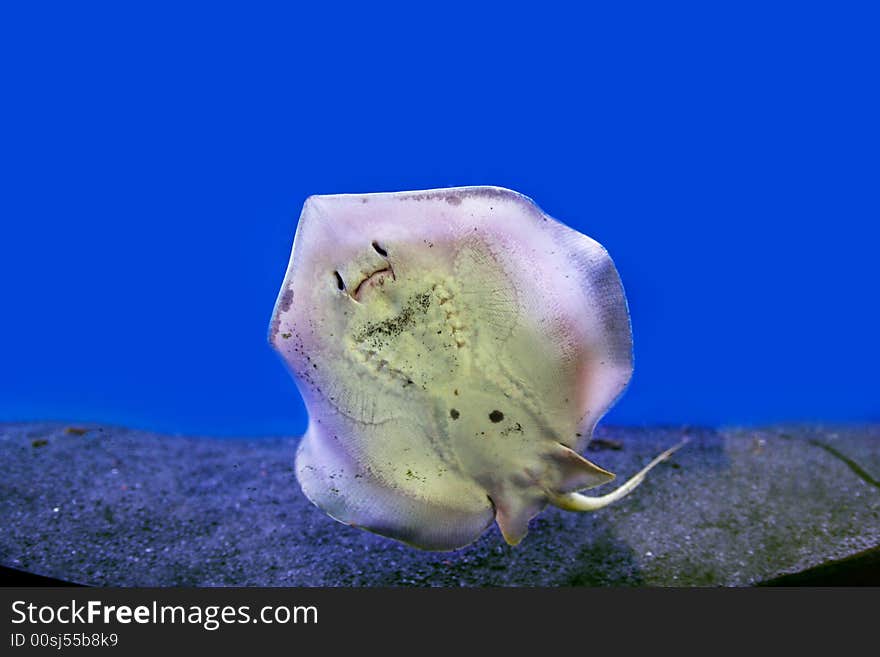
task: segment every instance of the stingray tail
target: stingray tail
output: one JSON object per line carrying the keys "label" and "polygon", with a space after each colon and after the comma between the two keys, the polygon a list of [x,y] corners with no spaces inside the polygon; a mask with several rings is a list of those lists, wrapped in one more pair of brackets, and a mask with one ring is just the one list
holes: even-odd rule
{"label": "stingray tail", "polygon": [[556,506],[565,510],[574,511],[595,511],[615,502],[624,497],[635,489],[645,478],[648,472],[657,465],[667,459],[690,440],[686,438],[676,445],[668,449],[656,457],[646,466],[617,489],[605,495],[594,497],[588,496],[575,492],[556,494],[550,493],[549,501]]}

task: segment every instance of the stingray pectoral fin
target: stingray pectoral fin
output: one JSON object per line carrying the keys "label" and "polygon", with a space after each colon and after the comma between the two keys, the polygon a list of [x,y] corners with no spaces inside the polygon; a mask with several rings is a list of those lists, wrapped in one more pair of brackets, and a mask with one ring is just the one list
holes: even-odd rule
{"label": "stingray pectoral fin", "polygon": [[493,506],[480,487],[449,472],[438,478],[423,477],[414,472],[396,482],[364,469],[337,443],[320,432],[311,430],[301,441],[296,457],[296,475],[303,491],[310,501],[338,521],[427,550],[444,551],[459,548],[477,539],[493,522]]}
{"label": "stingray pectoral fin", "polygon": [[688,442],[687,437],[681,442],[665,451],[653,459],[649,464],[614,491],[605,495],[593,497],[574,492],[559,494],[549,493],[549,501],[557,507],[571,511],[595,511],[615,502],[632,492],[645,478],[648,472],[657,465],[667,459],[675,452]]}
{"label": "stingray pectoral fin", "polygon": [[561,444],[556,444],[549,455],[555,465],[556,475],[560,478],[554,489],[554,493],[561,494],[588,489],[610,482],[614,479],[615,475],[592,463],[571,449]]}

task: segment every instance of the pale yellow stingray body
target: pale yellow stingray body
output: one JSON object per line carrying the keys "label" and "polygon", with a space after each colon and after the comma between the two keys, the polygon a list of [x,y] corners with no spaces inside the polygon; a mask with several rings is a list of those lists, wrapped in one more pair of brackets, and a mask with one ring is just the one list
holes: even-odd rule
{"label": "pale yellow stingray body", "polygon": [[625,388],[632,370],[630,324],[620,279],[606,251],[593,240],[546,216],[528,198],[501,188],[458,188],[423,192],[310,197],[303,210],[288,271],[271,321],[270,340],[291,368],[305,400],[311,422],[297,454],[296,474],[306,495],[334,518],[427,549],[452,549],[473,541],[495,520],[509,543],[517,543],[527,533],[528,521],[549,502],[575,511],[598,508],[634,489],[654,462],[616,492],[596,499],[575,492],[610,481],[614,476],[579,456],[599,418]]}

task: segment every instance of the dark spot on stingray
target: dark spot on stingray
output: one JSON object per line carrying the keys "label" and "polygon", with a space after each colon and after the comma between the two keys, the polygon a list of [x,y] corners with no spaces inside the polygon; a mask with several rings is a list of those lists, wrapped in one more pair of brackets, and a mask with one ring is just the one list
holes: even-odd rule
{"label": "dark spot on stingray", "polygon": [[454,395],[457,396],[459,395],[459,393],[458,389],[454,389]]}
{"label": "dark spot on stingray", "polygon": [[37,448],[42,447],[48,444],[48,440],[44,439],[36,439],[32,441],[32,447]]}
{"label": "dark spot on stingray", "polygon": [[494,423],[498,423],[504,419],[504,416],[502,412],[498,410],[493,410],[489,415],[489,419]]}
{"label": "dark spot on stingray", "polygon": [[333,271],[336,281],[337,287],[340,291],[345,289],[345,284],[341,276],[338,271]]}
{"label": "dark spot on stingray", "polygon": [[458,410],[454,408],[450,410],[450,415],[453,420],[459,419],[460,415],[460,414]]}
{"label": "dark spot on stingray", "polygon": [[289,333],[283,333],[282,332],[281,337],[285,339],[289,339],[290,338],[292,334],[288,332]]}
{"label": "dark spot on stingray", "polygon": [[522,434],[523,430],[522,425],[518,422],[513,425],[508,427],[500,433],[503,436],[508,436],[514,432]]}
{"label": "dark spot on stingray", "polygon": [[416,321],[416,310],[426,313],[431,303],[430,294],[425,293],[413,295],[402,311],[396,316],[380,322],[370,322],[353,337],[356,342],[366,342],[377,349],[382,347],[389,341],[415,325]]}
{"label": "dark spot on stingray", "polygon": [[279,306],[280,310],[285,312],[289,310],[293,299],[293,289],[287,288],[283,293],[280,299]]}
{"label": "dark spot on stingray", "polygon": [[375,241],[373,241],[372,246],[377,253],[383,257],[387,257],[388,255],[387,251],[382,247]]}

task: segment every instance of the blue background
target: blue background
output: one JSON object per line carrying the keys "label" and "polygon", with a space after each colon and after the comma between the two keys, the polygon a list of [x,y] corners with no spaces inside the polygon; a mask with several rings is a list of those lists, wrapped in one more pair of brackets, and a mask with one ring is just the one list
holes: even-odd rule
{"label": "blue background", "polygon": [[513,4],[461,4],[268,9],[255,3],[158,8],[156,4],[34,4],[0,10],[0,138],[0,420],[46,419],[95,420],[182,433],[251,434],[300,433],[307,420],[293,382],[266,342],[267,326],[303,201],[311,193],[384,191],[478,184],[504,185],[532,196],[545,210],[606,244],[618,266],[630,299],[636,347],[636,376],[608,421],[619,423],[759,423],[782,420],[880,420],[878,334],[880,179],[877,15],[857,5],[702,3],[686,5],[610,3],[615,9],[573,9],[543,1],[518,10]]}

